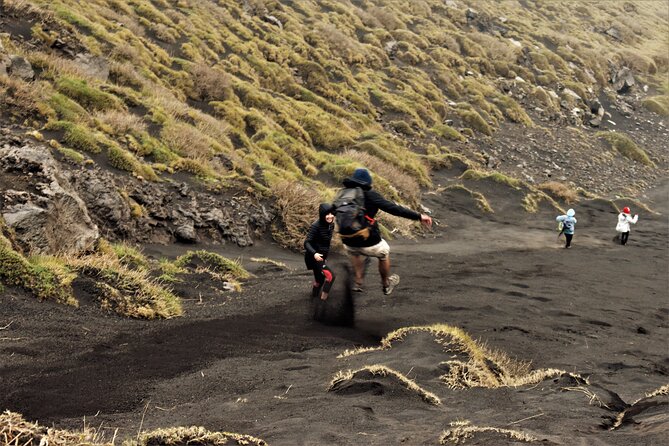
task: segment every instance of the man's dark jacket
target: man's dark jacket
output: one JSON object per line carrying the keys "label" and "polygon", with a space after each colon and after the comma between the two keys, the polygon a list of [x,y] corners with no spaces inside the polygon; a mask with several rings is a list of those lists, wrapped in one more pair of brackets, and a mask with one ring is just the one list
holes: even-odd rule
{"label": "man's dark jacket", "polygon": [[[373,220],[380,209],[393,215],[413,220],[420,220],[421,216],[419,213],[397,204],[386,199],[368,185],[358,182],[351,178],[349,178],[343,181],[344,187],[359,187],[363,190],[365,199],[365,214]],[[348,246],[355,247],[369,247],[378,244],[382,239],[377,221],[370,228],[370,236],[365,240],[359,237],[342,239],[343,243]]]}

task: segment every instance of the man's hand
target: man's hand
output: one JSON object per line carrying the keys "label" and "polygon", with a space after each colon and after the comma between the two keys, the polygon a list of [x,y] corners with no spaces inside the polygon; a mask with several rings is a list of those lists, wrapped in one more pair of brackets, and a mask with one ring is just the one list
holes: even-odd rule
{"label": "man's hand", "polygon": [[314,259],[319,262],[322,262],[323,260],[323,256],[319,253],[315,253],[314,255]]}
{"label": "man's hand", "polygon": [[429,229],[432,227],[432,219],[429,215],[425,214],[421,214],[420,220],[422,225],[423,225]]}

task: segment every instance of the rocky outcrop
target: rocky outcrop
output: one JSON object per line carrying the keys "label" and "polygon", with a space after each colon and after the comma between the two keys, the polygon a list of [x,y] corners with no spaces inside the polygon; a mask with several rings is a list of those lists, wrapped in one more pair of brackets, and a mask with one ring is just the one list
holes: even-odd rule
{"label": "rocky outcrop", "polygon": [[5,144],[0,150],[0,213],[8,226],[13,229],[17,243],[27,252],[37,254],[76,253],[89,249],[99,237],[98,229],[89,216],[85,205],[65,177],[60,174],[58,164],[52,156],[48,148],[31,145],[16,146]]}
{"label": "rocky outcrop", "polygon": [[611,76],[611,81],[615,90],[619,93],[625,93],[631,89],[635,85],[635,81],[634,76],[631,70],[627,66],[613,72]]}
{"label": "rocky outcrop", "polygon": [[218,192],[201,190],[184,182],[167,181],[162,183],[148,183],[129,176],[118,175],[100,168],[81,168],[68,173],[70,180],[83,199],[92,217],[105,237],[112,240],[123,239],[146,243],[169,243],[177,241],[186,243],[205,242],[231,242],[243,247],[253,245],[256,234],[266,230],[275,215],[264,206],[244,196],[236,197],[227,197]]}

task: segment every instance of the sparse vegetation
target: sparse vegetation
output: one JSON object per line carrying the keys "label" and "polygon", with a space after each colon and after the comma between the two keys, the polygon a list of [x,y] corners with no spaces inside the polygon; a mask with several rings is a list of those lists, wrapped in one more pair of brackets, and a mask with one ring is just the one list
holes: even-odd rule
{"label": "sparse vegetation", "polygon": [[360,369],[356,370],[341,371],[336,374],[330,382],[329,391],[335,390],[344,383],[356,377],[367,373],[373,376],[389,376],[395,378],[406,388],[416,393],[425,401],[434,405],[441,405],[441,401],[439,397],[432,393],[424,389],[413,381],[401,373],[386,366],[380,365],[373,365],[369,366],[365,366]]}
{"label": "sparse vegetation", "polygon": [[469,439],[474,438],[477,433],[496,433],[508,438],[515,442],[539,442],[539,439],[533,436],[517,430],[485,426],[477,426],[473,425],[468,421],[460,421],[450,423],[450,428],[444,431],[439,438],[439,444],[443,445],[454,444],[465,444]]}
{"label": "sparse vegetation", "polygon": [[508,386],[517,387],[536,383],[546,379],[565,374],[565,371],[554,369],[529,370],[529,363],[521,362],[512,359],[501,352],[491,350],[474,340],[461,329],[444,324],[436,324],[427,326],[404,327],[390,333],[383,338],[378,347],[365,347],[352,350],[346,350],[337,357],[342,358],[365,353],[391,349],[394,342],[402,341],[405,337],[414,333],[429,333],[435,336],[435,341],[449,351],[459,353],[448,360],[441,363],[441,367],[448,367],[448,372],[439,378],[450,388],[482,387],[493,388]]}
{"label": "sparse vegetation", "polygon": [[31,292],[39,299],[51,299],[64,303],[77,306],[77,302],[72,293],[71,284],[73,277],[68,268],[62,264],[46,257],[35,257],[29,260],[12,246],[4,221],[0,217],[0,285],[21,287]]}
{"label": "sparse vegetation", "polygon": [[[115,437],[110,440],[105,438],[103,429],[91,427],[84,422],[84,428],[80,431],[73,431],[51,428],[27,421],[19,414],[7,410],[0,415],[0,437],[5,445],[11,446],[15,445],[28,446],[52,445],[101,446],[115,446]],[[229,432],[215,432],[209,431],[202,427],[187,427],[160,429],[149,432],[141,432],[137,439],[130,439],[123,442],[123,446],[178,445],[192,444],[209,445],[218,445],[229,444],[263,446],[267,446],[266,442],[259,438],[248,435]]]}
{"label": "sparse vegetation", "polygon": [[551,196],[557,199],[563,200],[567,204],[572,204],[578,201],[578,192],[563,182],[551,181],[540,184],[538,187],[541,190],[547,193]]}
{"label": "sparse vegetation", "polygon": [[655,167],[655,165],[646,152],[641,148],[631,139],[625,134],[618,132],[601,132],[597,135],[606,141],[622,155],[632,160],[634,160],[646,165]]}

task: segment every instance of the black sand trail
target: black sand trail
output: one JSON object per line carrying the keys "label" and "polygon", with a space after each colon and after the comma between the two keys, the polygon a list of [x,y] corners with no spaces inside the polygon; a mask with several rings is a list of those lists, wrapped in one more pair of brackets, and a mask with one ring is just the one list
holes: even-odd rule
{"label": "black sand trail", "polygon": [[[430,205],[442,223],[426,240],[392,242],[394,269],[403,279],[393,295],[383,296],[374,264],[369,270],[364,293],[355,296],[355,326],[344,327],[313,322],[308,293],[311,278],[299,255],[281,254],[292,270],[276,272],[256,267],[257,278],[248,283],[242,293],[186,300],[184,318],[151,322],[123,320],[86,305],[77,310],[36,301],[14,290],[4,291],[0,325],[12,324],[0,333],[0,407],[23,413],[25,418],[65,428],[79,428],[83,420],[133,438],[143,420],[142,429],[191,425],[250,434],[277,445],[436,444],[451,422],[468,419],[473,426],[517,430],[547,444],[592,445],[663,444],[667,437],[666,394],[629,410],[629,419],[618,428],[609,431],[622,404],[628,406],[669,382],[668,335],[669,202],[666,184],[648,199],[661,216],[642,212],[626,248],[611,243],[616,216],[599,202],[578,204],[579,222],[571,251],[562,249],[555,241],[554,213],[544,209],[537,215],[522,214],[509,202],[491,217],[447,210],[437,197]],[[531,361],[530,370],[559,369],[588,380],[557,376],[525,386],[450,388],[439,379],[450,370],[446,362],[465,359],[461,352],[438,345],[429,334],[410,335],[386,349],[337,359],[346,349],[378,346],[382,338],[398,328],[435,324],[459,327],[474,340],[520,361]],[[377,364],[395,370],[440,399],[441,405],[429,404],[394,376],[362,372],[355,375],[347,392],[327,391],[338,371],[356,370]],[[516,440],[495,430],[474,433],[469,444],[517,444]],[[258,257],[279,255],[272,247],[259,247]]]}

